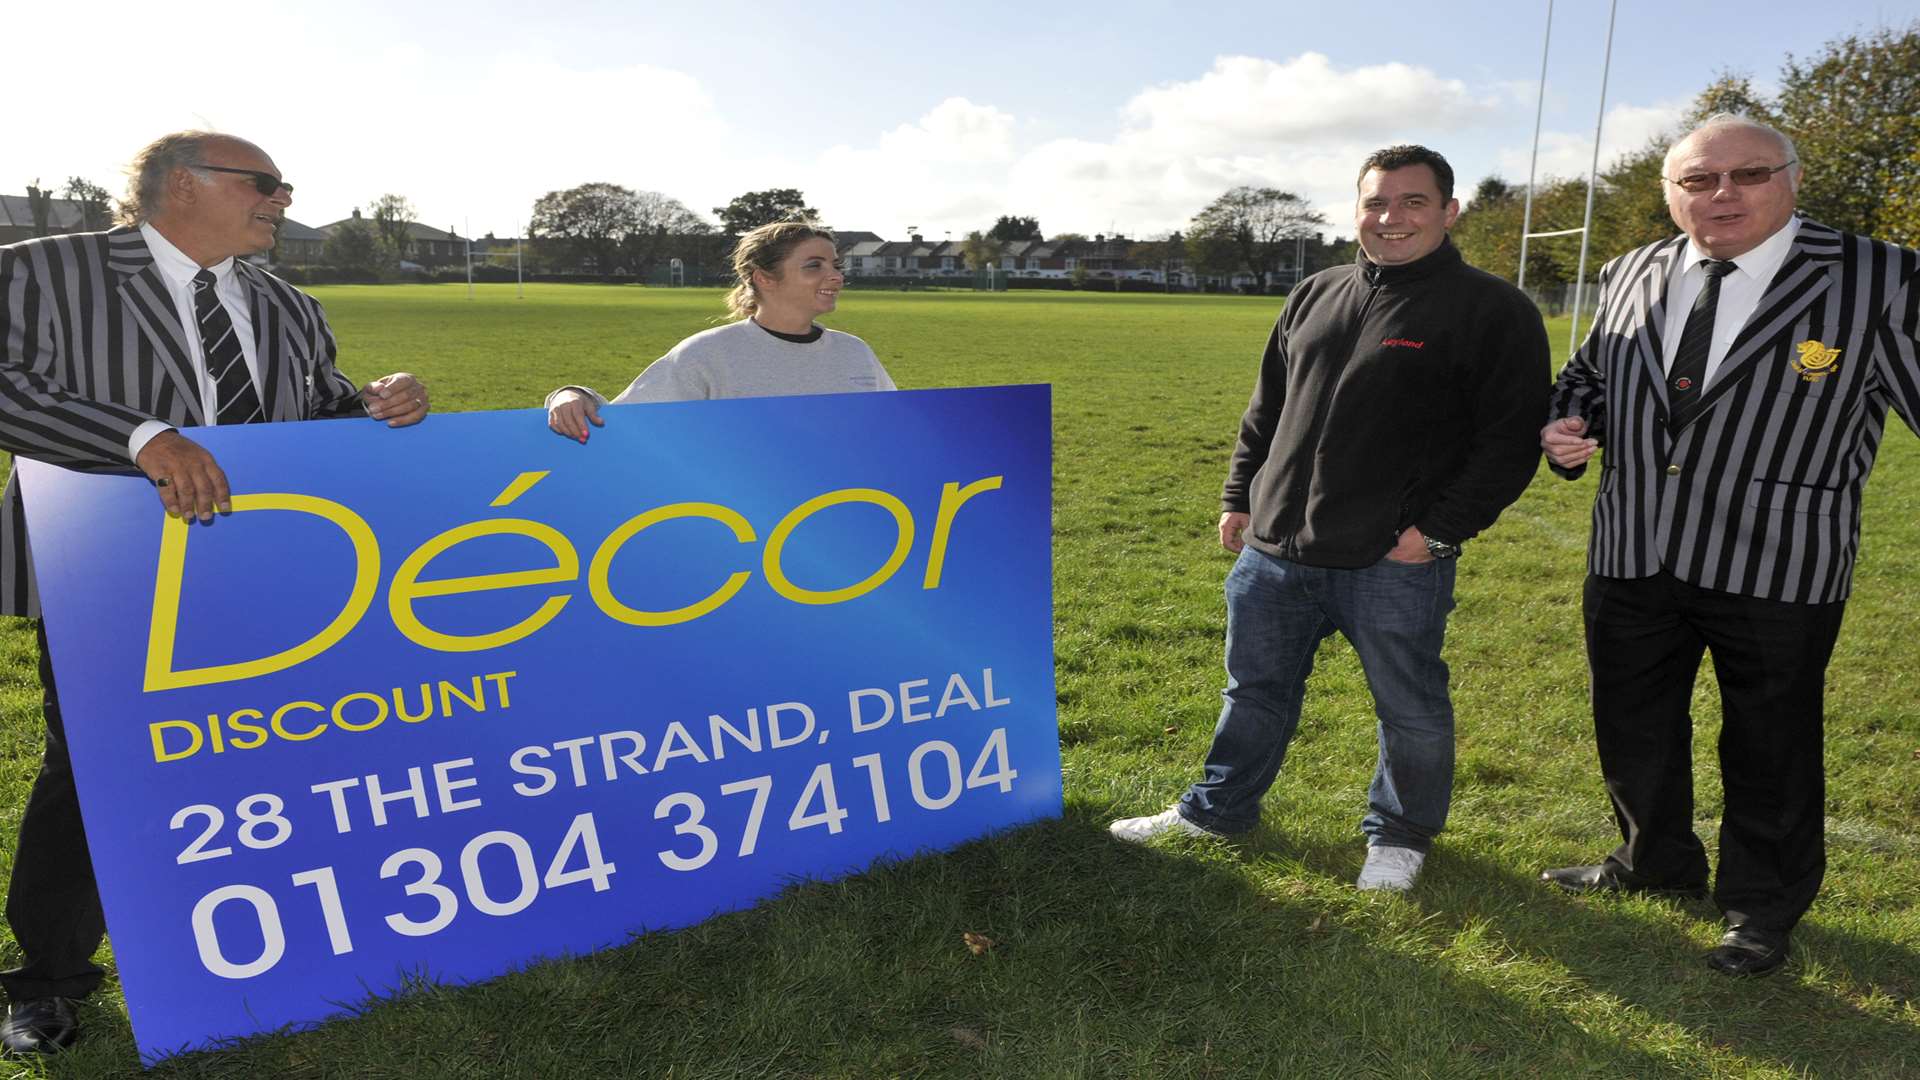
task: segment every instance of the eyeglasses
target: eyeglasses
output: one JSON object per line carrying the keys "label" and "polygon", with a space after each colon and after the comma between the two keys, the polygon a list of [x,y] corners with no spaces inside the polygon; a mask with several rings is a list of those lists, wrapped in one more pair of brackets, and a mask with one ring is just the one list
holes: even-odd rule
{"label": "eyeglasses", "polygon": [[283,188],[290,197],[293,193],[293,185],[272,174],[254,170],[226,167],[199,163],[188,166],[190,168],[249,176],[255,188],[261,195],[270,197]]}
{"label": "eyeglasses", "polygon": [[1721,172],[1692,173],[1678,178],[1662,178],[1688,192],[1696,193],[1717,190],[1721,176],[1727,176],[1737,186],[1756,186],[1768,182],[1773,175],[1798,163],[1791,160],[1778,167],[1752,166]]}

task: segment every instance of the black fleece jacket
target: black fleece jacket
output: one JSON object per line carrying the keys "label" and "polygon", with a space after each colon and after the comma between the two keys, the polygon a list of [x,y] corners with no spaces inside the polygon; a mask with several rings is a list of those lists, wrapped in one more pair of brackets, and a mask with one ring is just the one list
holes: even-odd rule
{"label": "black fleece jacket", "polygon": [[1536,469],[1551,384],[1549,349],[1541,315],[1529,299],[1508,282],[1467,265],[1448,239],[1432,253],[1407,265],[1378,266],[1365,259],[1315,274],[1295,288],[1270,337],[1223,491],[1223,510],[1250,513],[1245,541],[1270,555],[1314,566],[1357,569],[1381,560],[1409,524],[1437,540],[1460,544],[1485,529],[1522,493]]}

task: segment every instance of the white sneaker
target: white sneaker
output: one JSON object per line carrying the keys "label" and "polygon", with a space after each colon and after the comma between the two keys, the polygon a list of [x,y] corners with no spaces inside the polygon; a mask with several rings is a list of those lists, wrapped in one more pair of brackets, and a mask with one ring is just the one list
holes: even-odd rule
{"label": "white sneaker", "polygon": [[1110,824],[1109,831],[1116,838],[1131,842],[1144,842],[1162,834],[1175,831],[1188,835],[1204,837],[1217,835],[1188,820],[1180,814],[1176,806],[1155,815],[1115,820]]}
{"label": "white sneaker", "polygon": [[1426,853],[1403,847],[1370,845],[1365,862],[1356,882],[1356,888],[1363,891],[1386,890],[1404,892],[1411,889],[1419,876]]}

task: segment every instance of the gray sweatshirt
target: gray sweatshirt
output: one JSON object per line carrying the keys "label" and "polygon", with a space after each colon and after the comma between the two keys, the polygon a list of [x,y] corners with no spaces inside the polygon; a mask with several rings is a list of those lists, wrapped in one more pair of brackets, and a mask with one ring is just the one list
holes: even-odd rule
{"label": "gray sweatshirt", "polygon": [[[688,337],[650,365],[610,403],[617,404],[840,393],[897,389],[867,343],[852,335],[828,329],[814,342],[800,343],[783,339],[745,319]],[[604,405],[608,400],[589,387],[562,387],[583,390]]]}

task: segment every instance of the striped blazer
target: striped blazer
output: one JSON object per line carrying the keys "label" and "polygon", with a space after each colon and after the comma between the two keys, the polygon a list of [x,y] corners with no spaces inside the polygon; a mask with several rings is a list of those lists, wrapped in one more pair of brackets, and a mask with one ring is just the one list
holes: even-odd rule
{"label": "striped blazer", "polygon": [[[47,237],[0,248],[0,449],[87,472],[129,472],[128,439],[139,424],[155,418],[180,427],[206,423],[186,334],[165,281],[138,229],[120,228],[106,232]],[[365,414],[355,386],[335,368],[336,344],[318,303],[272,275],[241,260],[234,265],[247,294],[261,376],[262,405],[268,421]],[[17,479],[10,476],[0,503],[0,614],[37,615],[39,610],[28,554],[26,528]]]}
{"label": "striped blazer", "polygon": [[[1849,592],[1858,544],[1862,489],[1874,462],[1890,405],[1920,431],[1920,253],[1803,220],[1790,252],[1703,392],[1700,411],[1677,435],[1669,435],[1663,353],[1668,278],[1685,245],[1683,236],[1635,250],[1606,264],[1592,333],[1557,379],[1550,417],[1581,416],[1604,449],[1589,554],[1589,570],[1600,576],[1638,578],[1664,571],[1697,586],[1768,600],[1815,603],[1843,600]],[[1554,470],[1571,479],[1585,470]]]}

